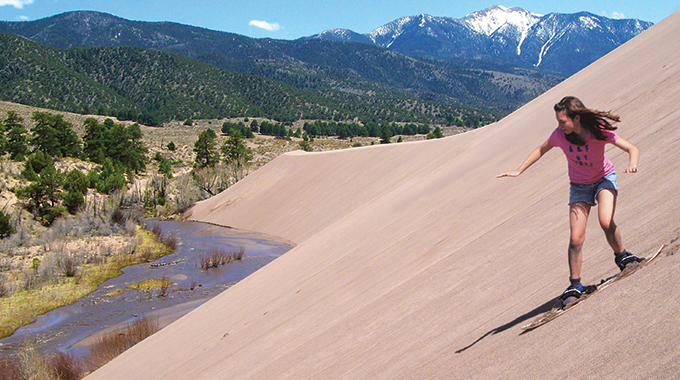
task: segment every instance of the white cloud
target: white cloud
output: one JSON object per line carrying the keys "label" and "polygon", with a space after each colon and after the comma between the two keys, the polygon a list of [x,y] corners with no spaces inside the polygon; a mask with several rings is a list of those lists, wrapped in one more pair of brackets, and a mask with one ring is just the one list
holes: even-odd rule
{"label": "white cloud", "polygon": [[22,15],[23,16],[19,16],[19,19],[23,21],[26,21],[30,19],[26,16]]}
{"label": "white cloud", "polygon": [[26,5],[32,4],[35,0],[0,0],[0,6],[12,5],[16,8],[21,9]]}
{"label": "white cloud", "polygon": [[253,20],[249,22],[249,25],[253,26],[270,31],[277,31],[281,29],[281,26],[277,23],[269,23],[265,21]]}
{"label": "white cloud", "polygon": [[612,12],[610,17],[613,19],[625,19],[625,15],[622,13],[614,11],[615,12]]}

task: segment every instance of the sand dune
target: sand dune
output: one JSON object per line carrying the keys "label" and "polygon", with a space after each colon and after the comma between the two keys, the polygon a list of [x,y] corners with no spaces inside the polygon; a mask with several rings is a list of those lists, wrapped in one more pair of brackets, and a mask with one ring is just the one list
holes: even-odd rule
{"label": "sand dune", "polygon": [[[88,379],[170,379],[401,378],[405,379],[480,378],[668,378],[680,376],[680,333],[678,280],[680,233],[680,127],[680,14],[678,12],[496,124],[441,140],[353,149],[324,153],[295,153],[283,155],[224,192],[193,207],[192,219],[277,235],[298,244],[292,251],[93,373]],[[547,309],[568,283],[566,249],[568,238],[568,182],[564,155],[555,149],[517,179],[495,179],[496,174],[516,168],[533,148],[544,142],[556,125],[552,105],[566,95],[578,96],[589,106],[623,115],[619,133],[642,150],[639,174],[622,174],[628,155],[616,149],[608,153],[619,169],[620,194],[616,218],[629,251],[645,255],[665,243],[669,245],[656,262],[595,296],[574,311],[524,335],[519,327]],[[594,283],[618,270],[596,219],[592,216],[584,249],[583,282]]]}

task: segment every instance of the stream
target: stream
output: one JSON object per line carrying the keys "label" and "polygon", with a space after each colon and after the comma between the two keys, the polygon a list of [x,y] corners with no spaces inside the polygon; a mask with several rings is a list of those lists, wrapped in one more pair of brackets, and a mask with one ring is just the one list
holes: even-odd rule
{"label": "stream", "polygon": [[[175,252],[151,263],[139,264],[122,269],[124,274],[101,284],[97,290],[73,304],[56,309],[37,318],[33,324],[21,327],[10,337],[0,340],[0,351],[13,350],[24,342],[31,342],[47,352],[59,350],[82,358],[98,337],[143,317],[156,317],[160,328],[168,325],[283,254],[293,247],[290,243],[274,237],[214,225],[194,222],[160,221],[147,221],[148,226],[158,222],[164,234],[177,236],[180,242]],[[200,259],[216,249],[229,253],[244,249],[243,259],[206,270],[200,269]],[[128,285],[140,282],[150,278],[166,278],[174,283],[164,297],[159,290],[144,292],[128,289]],[[118,288],[117,295],[109,295]]]}

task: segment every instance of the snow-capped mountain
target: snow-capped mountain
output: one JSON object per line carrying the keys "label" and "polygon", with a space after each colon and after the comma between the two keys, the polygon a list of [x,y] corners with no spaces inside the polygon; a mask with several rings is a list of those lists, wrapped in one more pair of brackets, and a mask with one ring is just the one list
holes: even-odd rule
{"label": "snow-capped mountain", "polygon": [[496,5],[460,18],[437,17],[424,14],[400,18],[363,35],[347,30],[336,29],[311,37],[354,42],[373,43],[409,55],[429,57],[448,60],[457,58],[480,59],[548,70],[570,75],[578,71],[651,26],[652,23],[633,19],[615,20],[585,12],[570,14],[551,13],[547,15],[539,15],[520,8],[511,8]]}
{"label": "snow-capped mountain", "polygon": [[369,44],[373,42],[368,36],[354,32],[348,29],[343,29],[338,28],[320,33],[317,37],[328,40],[337,41],[357,42],[364,43],[369,43]]}
{"label": "snow-capped mountain", "polygon": [[510,8],[496,5],[487,9],[475,12],[459,20],[469,27],[479,33],[490,36],[502,27],[516,30],[521,34],[526,32],[534,24],[538,22],[543,15],[535,14],[520,8]]}

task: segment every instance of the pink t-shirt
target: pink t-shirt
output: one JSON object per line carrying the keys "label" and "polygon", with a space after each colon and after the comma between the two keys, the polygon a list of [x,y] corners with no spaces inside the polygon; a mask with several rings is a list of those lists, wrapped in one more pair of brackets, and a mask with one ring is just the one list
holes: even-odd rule
{"label": "pink t-shirt", "polygon": [[598,181],[615,170],[613,162],[605,156],[604,152],[606,143],[613,143],[618,139],[618,135],[612,131],[606,130],[602,130],[606,140],[598,140],[592,133],[588,133],[585,139],[585,145],[581,146],[572,144],[567,140],[564,132],[560,129],[556,128],[547,141],[554,147],[560,147],[565,153],[568,163],[568,170],[570,182],[578,184],[592,184]]}

